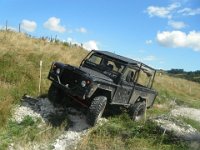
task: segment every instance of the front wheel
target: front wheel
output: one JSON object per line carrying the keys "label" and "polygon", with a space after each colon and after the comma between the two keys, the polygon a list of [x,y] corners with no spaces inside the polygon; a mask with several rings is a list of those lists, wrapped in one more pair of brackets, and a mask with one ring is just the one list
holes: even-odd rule
{"label": "front wheel", "polygon": [[61,103],[65,95],[63,91],[62,91],[58,88],[52,83],[49,89],[48,94],[48,98],[51,103],[55,106],[56,106]]}
{"label": "front wheel", "polygon": [[130,106],[129,111],[130,116],[132,120],[137,121],[138,121],[144,118],[145,113],[146,109],[146,103],[144,102],[136,102],[134,105]]}
{"label": "front wheel", "polygon": [[107,98],[103,96],[97,96],[99,97],[95,97],[92,102],[90,106],[88,111],[87,118],[88,123],[92,126],[94,126],[101,117],[103,113],[107,103]]}

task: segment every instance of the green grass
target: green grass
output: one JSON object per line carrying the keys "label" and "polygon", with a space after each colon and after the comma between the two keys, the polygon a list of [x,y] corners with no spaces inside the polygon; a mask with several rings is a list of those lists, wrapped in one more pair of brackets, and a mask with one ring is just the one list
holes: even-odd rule
{"label": "green grass", "polygon": [[[5,129],[3,133],[2,131],[0,134],[1,143],[0,141],[0,148],[5,149],[3,148],[7,148],[9,144],[17,141],[21,140],[22,137],[26,137],[25,141],[31,141],[35,139],[37,132],[38,134],[39,128],[37,126],[40,121],[41,120],[34,121],[30,116],[26,116],[21,123],[17,123],[16,121],[9,121],[6,127],[6,131]],[[24,136],[25,135],[27,136]]]}
{"label": "green grass", "polygon": [[126,113],[122,115],[118,116],[109,119],[109,121],[101,126],[99,126],[92,130],[89,135],[80,142],[78,148],[85,149],[112,149],[116,150],[127,149],[148,149],[148,150],[161,149],[171,150],[172,149],[176,150],[181,149],[188,149],[187,144],[180,141],[173,141],[170,136],[167,135],[162,133],[153,122],[133,122]]}
{"label": "green grass", "polygon": [[10,144],[12,143],[16,145],[19,145],[24,147],[24,149],[29,149],[28,147],[28,143],[32,142],[45,143],[48,145],[53,139],[62,133],[65,129],[67,125],[67,123],[66,121],[61,124],[60,127],[54,127],[50,125],[43,124],[40,118],[36,119],[29,116],[25,116],[23,120],[19,123],[15,121],[9,120],[5,128],[0,130],[0,150],[7,149]]}

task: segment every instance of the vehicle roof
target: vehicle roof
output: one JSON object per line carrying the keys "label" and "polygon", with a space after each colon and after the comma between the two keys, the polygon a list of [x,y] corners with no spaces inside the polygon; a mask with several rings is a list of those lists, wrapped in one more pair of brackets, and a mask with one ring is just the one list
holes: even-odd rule
{"label": "vehicle roof", "polygon": [[97,53],[109,56],[109,57],[113,57],[114,58],[122,61],[129,64],[134,65],[138,65],[138,68],[141,64],[143,67],[146,67],[150,69],[155,70],[155,69],[143,63],[129,58],[122,56],[116,54],[111,52],[98,50],[99,51],[95,50],[92,50],[96,53]]}

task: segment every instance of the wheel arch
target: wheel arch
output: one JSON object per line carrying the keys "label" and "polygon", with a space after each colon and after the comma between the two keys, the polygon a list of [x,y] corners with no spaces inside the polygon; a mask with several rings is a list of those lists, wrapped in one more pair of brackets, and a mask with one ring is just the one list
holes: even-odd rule
{"label": "wheel arch", "polygon": [[106,97],[108,102],[112,101],[111,100],[111,91],[105,89],[99,88],[94,92],[94,93],[91,98],[92,99],[98,96],[105,96]]}

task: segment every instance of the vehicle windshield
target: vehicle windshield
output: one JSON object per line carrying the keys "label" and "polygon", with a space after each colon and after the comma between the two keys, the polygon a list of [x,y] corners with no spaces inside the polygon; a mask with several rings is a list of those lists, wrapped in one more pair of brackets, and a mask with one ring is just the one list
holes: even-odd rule
{"label": "vehicle windshield", "polygon": [[86,59],[83,65],[84,66],[92,69],[104,74],[105,75],[110,77],[114,79],[116,79],[119,75],[120,74],[122,73],[125,67],[125,66],[122,61],[112,58],[107,56],[94,53],[92,55],[88,56],[88,59]]}

